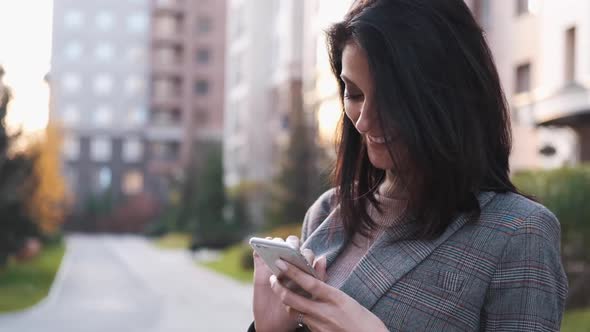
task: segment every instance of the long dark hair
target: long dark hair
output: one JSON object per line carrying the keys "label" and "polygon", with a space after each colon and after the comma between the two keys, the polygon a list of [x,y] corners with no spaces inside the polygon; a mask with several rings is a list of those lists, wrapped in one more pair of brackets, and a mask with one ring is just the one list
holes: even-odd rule
{"label": "long dark hair", "polygon": [[[340,76],[342,69],[342,53],[346,43],[355,42],[366,54],[375,89],[376,112],[384,133],[395,133],[401,140],[405,152],[395,151],[390,146],[389,151],[396,169],[409,163],[412,171],[399,174],[399,184],[408,188],[408,207],[420,227],[416,236],[420,238],[432,238],[441,234],[458,213],[466,212],[480,215],[477,193],[482,191],[517,192],[509,177],[509,156],[511,148],[511,132],[509,114],[497,71],[482,31],[463,0],[365,0],[356,2],[343,21],[332,26],[327,33],[328,46],[332,70],[339,84],[342,105],[345,86]],[[384,177],[385,171],[375,168],[370,162],[361,136],[343,112],[337,143],[337,159],[333,176],[344,225],[350,238],[355,232],[366,233],[376,225],[366,211],[368,204],[381,208],[373,194]]]}

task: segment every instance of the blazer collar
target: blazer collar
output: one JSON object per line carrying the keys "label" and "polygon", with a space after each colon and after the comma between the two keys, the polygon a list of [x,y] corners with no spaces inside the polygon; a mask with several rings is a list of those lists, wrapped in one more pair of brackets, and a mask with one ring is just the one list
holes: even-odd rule
{"label": "blazer collar", "polygon": [[[465,225],[469,218],[467,214],[461,214],[453,220],[441,236],[432,240],[403,240],[404,237],[410,233],[415,224],[411,223],[404,223],[387,231],[377,239],[375,243],[367,253],[359,262],[340,289],[356,300],[367,309],[371,309],[378,299],[402,277],[427,257],[440,245],[458,230]],[[304,248],[308,248],[318,255],[326,255],[328,267],[330,266],[345,246],[345,234],[344,229],[339,219],[339,206],[337,206],[320,226],[314,231],[303,245]],[[495,196],[495,192],[483,192],[477,195],[481,210]]]}

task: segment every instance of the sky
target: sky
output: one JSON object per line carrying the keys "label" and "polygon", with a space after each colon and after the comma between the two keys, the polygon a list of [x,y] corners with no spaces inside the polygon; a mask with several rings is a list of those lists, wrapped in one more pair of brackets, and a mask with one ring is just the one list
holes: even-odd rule
{"label": "sky", "polygon": [[14,97],[9,109],[7,120],[9,126],[15,128],[21,127],[26,134],[44,129],[47,124],[48,118],[49,88],[43,79],[50,69],[51,47],[52,13],[53,0],[0,0],[0,64],[4,66],[6,73],[4,82],[12,88]]}

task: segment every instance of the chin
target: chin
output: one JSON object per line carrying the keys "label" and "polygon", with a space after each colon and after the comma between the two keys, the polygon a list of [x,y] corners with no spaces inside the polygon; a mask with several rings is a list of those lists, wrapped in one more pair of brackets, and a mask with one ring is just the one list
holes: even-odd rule
{"label": "chin", "polygon": [[370,154],[369,155],[369,159],[371,163],[375,168],[383,170],[388,170],[393,168],[393,164],[392,160],[388,157],[378,156],[374,156]]}

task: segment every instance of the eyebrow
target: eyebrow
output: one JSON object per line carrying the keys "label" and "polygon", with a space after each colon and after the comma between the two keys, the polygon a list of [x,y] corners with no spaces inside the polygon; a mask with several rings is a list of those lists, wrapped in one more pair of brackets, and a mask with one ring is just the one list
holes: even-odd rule
{"label": "eyebrow", "polygon": [[355,83],[345,75],[343,74],[341,74],[340,77],[346,84],[351,86],[353,88],[359,89]]}

